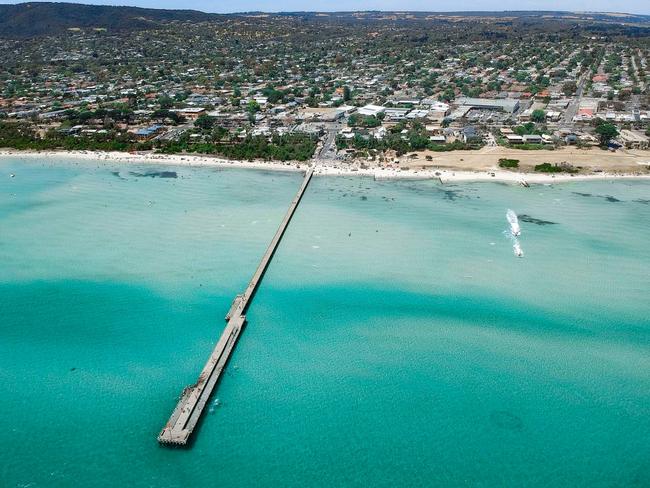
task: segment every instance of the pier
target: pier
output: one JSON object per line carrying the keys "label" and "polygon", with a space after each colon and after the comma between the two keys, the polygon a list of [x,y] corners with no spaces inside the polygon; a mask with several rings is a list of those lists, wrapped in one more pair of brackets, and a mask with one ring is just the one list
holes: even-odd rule
{"label": "pier", "polygon": [[186,445],[199,421],[202,413],[212,393],[218,382],[246,322],[245,313],[271,261],[313,175],[314,168],[310,166],[307,170],[300,188],[290,205],[280,225],[262,258],[246,289],[243,293],[236,296],[226,316],[226,325],[219,339],[195,384],[187,387],[182,391],[179,401],[167,423],[158,436],[158,442],[167,445]]}

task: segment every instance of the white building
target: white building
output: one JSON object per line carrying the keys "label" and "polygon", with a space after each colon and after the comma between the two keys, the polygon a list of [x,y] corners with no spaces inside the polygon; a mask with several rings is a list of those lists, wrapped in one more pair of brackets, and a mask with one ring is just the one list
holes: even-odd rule
{"label": "white building", "polygon": [[385,112],[385,107],[376,105],[368,104],[370,105],[365,105],[365,106],[358,109],[358,114],[364,116],[376,116],[381,113]]}

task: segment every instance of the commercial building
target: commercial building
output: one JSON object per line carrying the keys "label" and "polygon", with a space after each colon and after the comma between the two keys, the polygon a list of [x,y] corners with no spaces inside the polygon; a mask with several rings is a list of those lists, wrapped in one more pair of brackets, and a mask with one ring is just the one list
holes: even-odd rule
{"label": "commercial building", "polygon": [[454,102],[459,106],[470,107],[468,108],[473,109],[500,110],[511,114],[518,110],[519,106],[519,100],[511,99],[500,99],[478,98],[461,97]]}

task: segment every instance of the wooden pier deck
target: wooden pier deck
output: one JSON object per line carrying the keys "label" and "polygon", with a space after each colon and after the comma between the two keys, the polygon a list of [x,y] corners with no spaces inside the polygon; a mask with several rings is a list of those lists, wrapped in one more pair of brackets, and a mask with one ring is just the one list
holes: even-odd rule
{"label": "wooden pier deck", "polygon": [[212,393],[221,375],[232,352],[246,321],[245,313],[292,218],[313,175],[313,166],[307,170],[300,189],[292,201],[280,225],[259,264],[244,293],[236,296],[226,316],[226,325],[196,383],[185,388],[169,420],[158,436],[158,440],[161,444],[170,445],[186,445],[189,440]]}

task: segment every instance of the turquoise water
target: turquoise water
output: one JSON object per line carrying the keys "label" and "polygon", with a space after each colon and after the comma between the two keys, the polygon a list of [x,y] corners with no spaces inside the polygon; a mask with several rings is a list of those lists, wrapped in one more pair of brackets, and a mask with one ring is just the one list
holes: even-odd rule
{"label": "turquoise water", "polygon": [[[0,395],[2,399],[0,486],[583,486],[648,486],[650,482],[650,322],[648,311],[650,245],[650,182],[632,181],[575,183],[528,188],[486,183],[439,186],[432,182],[377,182],[363,178],[314,178],[248,313],[249,322],[216,395],[223,404],[205,417],[191,450],[159,448],[155,439],[174,406],[183,386],[194,382],[224,324],[222,318],[235,294],[242,291],[302,179],[298,174],[246,170],[31,162],[2,158],[0,167]],[[523,215],[521,244],[526,258],[515,259],[510,242],[502,235],[507,207]],[[143,176],[158,171],[175,171],[177,178]]]}

